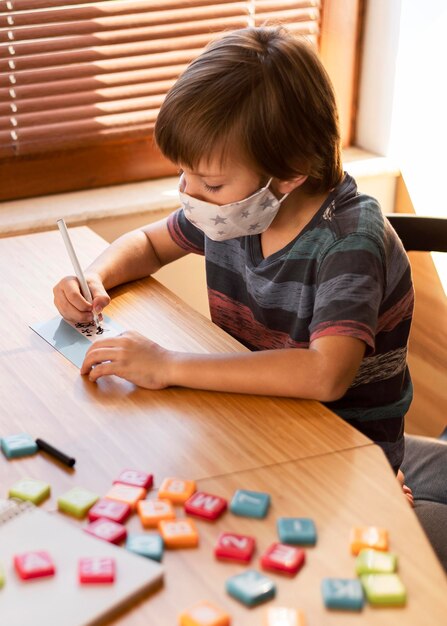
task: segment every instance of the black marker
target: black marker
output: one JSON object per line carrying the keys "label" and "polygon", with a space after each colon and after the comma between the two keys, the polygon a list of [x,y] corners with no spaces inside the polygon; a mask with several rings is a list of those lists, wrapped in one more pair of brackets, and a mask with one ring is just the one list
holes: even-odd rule
{"label": "black marker", "polygon": [[36,439],[35,442],[39,449],[44,451],[58,460],[64,464],[70,467],[74,466],[76,461],[73,457],[69,457],[62,452],[41,439]]}

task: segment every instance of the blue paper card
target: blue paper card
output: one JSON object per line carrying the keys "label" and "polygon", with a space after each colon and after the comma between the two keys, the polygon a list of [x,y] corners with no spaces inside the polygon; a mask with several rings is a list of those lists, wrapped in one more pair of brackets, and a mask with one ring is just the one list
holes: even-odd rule
{"label": "blue paper card", "polygon": [[82,323],[74,324],[65,320],[62,317],[58,316],[48,321],[35,324],[30,326],[31,328],[70,361],[80,369],[88,349],[93,342],[102,337],[113,337],[118,335],[125,331],[123,327],[106,316],[101,323],[102,332],[97,329],[94,323]]}

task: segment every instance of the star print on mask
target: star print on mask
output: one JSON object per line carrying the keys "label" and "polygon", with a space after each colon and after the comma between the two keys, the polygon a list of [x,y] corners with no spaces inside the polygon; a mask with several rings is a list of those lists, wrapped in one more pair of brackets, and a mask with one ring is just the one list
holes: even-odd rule
{"label": "star print on mask", "polygon": [[184,203],[183,208],[185,212],[190,212],[195,208],[188,202],[190,201],[188,201]]}
{"label": "star print on mask", "polygon": [[216,217],[210,219],[216,224],[214,225],[221,224],[226,224],[227,218],[223,218],[216,214]]}
{"label": "star print on mask", "polygon": [[266,198],[260,205],[260,206],[263,211],[267,209],[268,208],[272,207],[274,202],[273,198]]}

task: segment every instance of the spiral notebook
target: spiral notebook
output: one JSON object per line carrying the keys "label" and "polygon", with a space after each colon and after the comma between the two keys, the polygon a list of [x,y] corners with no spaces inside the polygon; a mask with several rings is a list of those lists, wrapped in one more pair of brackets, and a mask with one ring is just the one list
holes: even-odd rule
{"label": "spiral notebook", "polygon": [[[123,548],[93,537],[61,517],[59,513],[48,513],[27,502],[20,502],[12,500],[0,500],[0,565],[5,577],[4,585],[0,589],[0,624],[7,626],[91,626],[101,624],[142,597],[162,580],[163,568],[159,563],[132,553]],[[56,576],[25,581],[21,580],[14,569],[13,556],[24,552],[44,550],[49,552],[55,564]],[[81,557],[102,556],[115,558],[116,578],[113,584],[80,585],[78,581],[78,562]]]}

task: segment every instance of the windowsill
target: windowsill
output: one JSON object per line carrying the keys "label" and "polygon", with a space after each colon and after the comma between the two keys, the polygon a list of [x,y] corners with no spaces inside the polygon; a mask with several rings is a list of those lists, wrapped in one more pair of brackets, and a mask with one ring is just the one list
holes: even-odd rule
{"label": "windowsill", "polygon": [[[82,225],[89,221],[131,215],[171,211],[178,207],[177,177],[165,178],[82,191],[4,202],[0,203],[0,236],[9,236],[56,228],[56,220],[63,217],[69,225]],[[383,176],[396,178],[399,174],[399,170],[388,158],[379,156],[354,147],[346,149],[343,154],[345,169],[357,179]]]}

